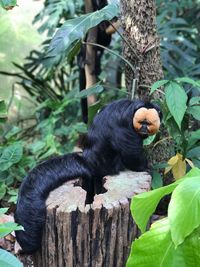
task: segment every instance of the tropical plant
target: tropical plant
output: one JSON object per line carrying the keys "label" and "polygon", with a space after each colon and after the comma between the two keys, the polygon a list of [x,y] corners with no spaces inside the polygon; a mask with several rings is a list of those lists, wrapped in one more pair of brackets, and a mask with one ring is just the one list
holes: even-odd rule
{"label": "tropical plant", "polygon": [[0,6],[5,9],[8,10],[9,10],[16,6],[17,4],[17,0],[0,0]]}
{"label": "tropical plant", "polygon": [[[199,81],[195,81],[192,79],[185,77],[181,78],[177,78],[174,80],[162,80],[157,82],[153,85],[151,89],[151,93],[159,89],[162,85],[163,91],[161,91],[164,95],[164,100],[159,102],[162,108],[164,117],[163,120],[165,126],[169,134],[169,138],[173,139],[174,143],[174,156],[168,161],[168,165],[165,172],[166,173],[171,170],[173,174],[175,179],[179,178],[185,175],[187,169],[187,165],[192,166],[194,165],[198,167],[200,166],[200,130],[195,128],[195,121],[200,121],[200,96],[192,96],[191,91],[194,88],[199,91],[200,89],[200,85]],[[185,84],[187,85],[185,88]]]}
{"label": "tropical plant", "polygon": [[[9,266],[10,267],[21,267],[23,266],[21,262],[13,255],[5,250],[1,249],[0,250],[0,266],[5,267]],[[0,238],[2,238],[6,236],[10,233],[14,231],[21,230],[23,230],[23,227],[16,224],[17,223],[11,222],[6,222],[4,223],[0,223]],[[0,208],[0,217],[8,211],[8,209],[6,208]]]}
{"label": "tropical plant", "polygon": [[[132,216],[143,234],[133,242],[130,255],[127,262],[126,267],[134,267],[138,266],[149,267],[172,267],[177,266],[192,267],[196,267],[200,261],[199,248],[200,242],[199,238],[200,228],[200,223],[199,218],[200,214],[199,210],[200,196],[200,169],[194,167],[186,176],[167,186],[148,192],[133,197],[131,204],[131,208]],[[150,217],[153,213],[162,197],[171,193],[172,193],[171,200],[169,204],[167,217],[154,223],[151,227],[149,231],[145,232]]]}

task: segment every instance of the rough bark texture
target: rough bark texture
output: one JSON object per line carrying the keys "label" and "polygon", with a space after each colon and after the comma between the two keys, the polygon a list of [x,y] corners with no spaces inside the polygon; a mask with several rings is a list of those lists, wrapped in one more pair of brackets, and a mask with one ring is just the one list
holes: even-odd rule
{"label": "rough bark texture", "polygon": [[124,267],[129,253],[131,243],[138,234],[138,230],[132,219],[130,212],[130,199],[133,195],[150,190],[151,177],[146,173],[124,172],[120,174],[121,175],[105,177],[106,182],[104,186],[107,191],[104,193],[96,196],[92,205],[84,205],[85,201],[86,193],[80,186],[75,186],[71,183],[66,184],[53,191],[50,195],[47,201],[48,210],[46,224],[43,239],[42,250],[35,255],[34,264],[35,267],[94,267]]}
{"label": "rough bark texture", "polygon": [[139,96],[140,98],[144,98],[148,97],[149,89],[154,82],[163,78],[163,74],[160,56],[159,45],[159,40],[156,29],[156,8],[154,0],[121,0],[121,15],[122,25],[124,32],[124,36],[132,47],[134,51],[134,53],[131,49],[126,43],[124,43],[123,50],[124,57],[130,61],[136,68],[136,72],[134,74],[128,65],[125,70],[126,80],[126,85],[130,93],[131,91],[133,78],[138,78],[138,90],[136,90],[136,96]]}
{"label": "rough bark texture", "polygon": [[[136,70],[134,74],[127,64],[125,70],[126,85],[129,92],[131,92],[133,79],[136,79],[135,97],[138,97],[145,100],[151,97],[154,99],[161,99],[162,97],[161,93],[157,92],[150,96],[149,95],[149,89],[154,82],[163,78],[164,76],[161,62],[159,40],[157,33],[156,22],[156,7],[155,0],[121,0],[121,18],[123,30],[123,35],[130,45],[127,45],[127,41],[123,43],[123,56],[133,64]],[[164,139],[157,145],[152,144],[152,147],[148,147],[148,151],[149,165],[151,166],[155,163],[168,161],[173,154],[172,148],[173,144],[171,140],[165,139],[168,135],[164,129],[161,129],[161,135]],[[163,183],[167,184],[169,179]],[[131,44],[132,50],[130,47]]]}

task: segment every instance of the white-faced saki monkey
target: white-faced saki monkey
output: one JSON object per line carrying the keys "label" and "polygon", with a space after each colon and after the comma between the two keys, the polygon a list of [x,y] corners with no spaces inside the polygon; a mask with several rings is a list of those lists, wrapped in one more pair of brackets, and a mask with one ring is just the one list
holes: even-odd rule
{"label": "white-faced saki monkey", "polygon": [[143,146],[143,140],[149,136],[154,134],[159,130],[161,118],[161,111],[157,105],[139,100],[133,101],[124,99],[112,102],[103,108],[95,117],[88,131],[85,146],[82,153],[71,153],[50,159],[40,164],[30,171],[21,184],[15,215],[15,221],[24,227],[24,231],[16,231],[16,237],[24,252],[31,253],[37,250],[41,246],[42,233],[46,217],[46,209],[45,202],[50,192],[67,181],[81,177],[83,181],[83,187],[87,192],[87,201],[91,202],[95,193],[100,193],[102,180],[105,175],[114,175],[126,169],[134,171],[143,171],[148,170],[147,161],[144,155]]}

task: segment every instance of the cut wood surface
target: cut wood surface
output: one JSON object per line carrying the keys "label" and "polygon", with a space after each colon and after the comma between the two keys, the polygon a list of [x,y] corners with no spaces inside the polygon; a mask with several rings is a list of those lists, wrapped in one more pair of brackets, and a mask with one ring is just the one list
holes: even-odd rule
{"label": "cut wood surface", "polygon": [[150,190],[151,179],[150,175],[144,172],[135,172],[127,171],[115,176],[109,176],[105,177],[105,192],[95,196],[94,201],[91,205],[85,205],[86,193],[78,184],[78,180],[71,181],[51,192],[47,200],[47,214],[46,225],[44,230],[42,248],[34,257],[34,266],[39,267],[121,267],[125,266],[126,261],[129,254],[131,244],[133,240],[138,234],[138,230],[132,219],[130,212],[130,200],[132,196]]}

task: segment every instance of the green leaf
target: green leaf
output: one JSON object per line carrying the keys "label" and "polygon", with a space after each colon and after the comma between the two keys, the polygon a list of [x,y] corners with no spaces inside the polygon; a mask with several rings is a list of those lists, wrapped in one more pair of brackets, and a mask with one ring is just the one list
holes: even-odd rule
{"label": "green leaf", "polygon": [[15,256],[8,252],[2,249],[0,249],[0,266],[3,267],[23,267],[23,265]]}
{"label": "green leaf", "polygon": [[23,230],[23,227],[13,222],[7,222],[5,223],[1,223],[0,226],[0,238],[4,237],[5,236],[14,231],[19,230]]}
{"label": "green leaf", "polygon": [[31,153],[35,154],[39,152],[40,151],[45,148],[46,145],[44,141],[38,140],[36,140],[36,141],[29,145],[28,147],[31,151]]}
{"label": "green leaf", "polygon": [[84,98],[91,95],[101,93],[104,89],[104,87],[98,83],[98,84],[93,85],[93,86],[83,90],[79,92],[76,96],[76,97],[80,98]]}
{"label": "green leaf", "polygon": [[88,124],[89,126],[92,122],[94,118],[97,113],[101,108],[102,106],[102,102],[100,101],[98,101],[92,105],[89,106],[88,113]]}
{"label": "green leaf", "polygon": [[192,97],[189,102],[190,107],[191,106],[195,105],[200,104],[200,97],[198,96],[194,97]]}
{"label": "green leaf", "polygon": [[1,183],[0,188],[0,200],[3,199],[6,193],[7,189],[5,183]]}
{"label": "green leaf", "polygon": [[21,128],[16,126],[13,126],[11,130],[6,133],[5,138],[8,139],[12,138],[13,137],[19,133],[20,131],[21,133]]}
{"label": "green leaf", "polygon": [[155,82],[152,86],[150,91],[150,95],[160,87],[164,85],[170,81],[168,80],[162,80]]}
{"label": "green leaf", "polygon": [[3,171],[7,170],[10,167],[14,164],[18,163],[22,157],[23,152],[23,148],[21,143],[16,143],[9,146],[4,149],[2,154],[0,158],[0,170]]}
{"label": "green leaf", "polygon": [[188,178],[199,177],[200,175],[200,169],[195,167],[191,169],[184,177],[184,178]]}
{"label": "green leaf", "polygon": [[7,117],[7,110],[6,105],[4,100],[0,99],[0,119],[1,121],[0,122],[4,122]]}
{"label": "green leaf", "polygon": [[87,133],[87,127],[85,123],[76,123],[73,127],[75,131],[79,132],[80,133]]}
{"label": "green leaf", "polygon": [[131,212],[134,220],[140,229],[142,233],[146,230],[146,227],[150,217],[152,215],[156,208],[159,202],[164,196],[169,194],[176,188],[178,184],[182,179],[181,179],[177,181],[176,182],[164,187],[159,188],[152,191],[143,193],[135,196],[132,198],[131,205]]}
{"label": "green leaf", "polygon": [[132,244],[131,253],[129,257],[127,262],[126,267],[197,267],[200,260],[200,252],[199,254],[200,241],[199,237],[200,233],[200,229],[195,230],[190,236],[185,239],[185,242],[176,249],[171,238],[170,228],[168,218],[161,220],[154,223],[149,231],[144,234]]}
{"label": "green leaf", "polygon": [[113,4],[109,4],[101,10],[72,19],[66,21],[59,29],[53,38],[48,49],[47,54],[44,59],[44,64],[47,66],[51,66],[56,65],[60,62],[69,54],[74,43],[77,43],[78,40],[83,39],[89,29],[94,27],[100,23],[105,20],[110,20],[114,17],[118,15],[119,9],[118,5]]}
{"label": "green leaf", "polygon": [[195,87],[200,87],[200,83],[199,83],[196,81],[190,78],[186,77],[183,77],[179,78],[181,77],[177,78],[176,77],[175,81],[183,83],[187,83],[193,85]]}
{"label": "green leaf", "polygon": [[0,215],[5,214],[8,210],[10,208],[0,208]]}
{"label": "green leaf", "polygon": [[181,123],[182,121],[187,108],[187,104],[186,106],[187,100],[187,95],[184,90],[178,83],[171,81],[170,83],[166,85],[166,89],[165,92],[167,105],[169,109],[170,113],[171,113],[180,129],[181,129]]}
{"label": "green leaf", "polygon": [[200,175],[200,170],[197,168],[192,168],[192,170],[185,175],[184,178],[180,179],[173,183],[167,186],[162,187],[149,192],[147,192],[137,195],[132,198],[131,205],[131,212],[134,219],[141,231],[143,232],[146,230],[146,226],[149,219],[155,210],[161,198],[168,194],[170,194],[177,186],[179,184],[188,178],[190,179],[194,177],[199,177]]}
{"label": "green leaf", "polygon": [[192,158],[200,158],[200,146],[198,146],[192,149],[187,152],[187,157]]}
{"label": "green leaf", "polygon": [[156,267],[172,267],[173,260],[174,246],[170,234],[169,224],[167,218],[157,222],[152,225],[150,230],[144,234],[132,244],[131,253],[129,257],[127,262],[126,267],[151,267],[149,266]]}
{"label": "green leaf", "polygon": [[168,210],[168,214],[170,225],[172,239],[176,247],[182,243],[186,237],[190,235],[200,224],[199,216],[200,206],[200,176],[198,177],[191,178],[184,181],[176,187],[172,194],[172,195]]}
{"label": "green leaf", "polygon": [[157,135],[154,135],[150,136],[147,138],[143,140],[143,145],[146,146],[151,144],[154,140],[156,136]]}
{"label": "green leaf", "polygon": [[188,139],[188,148],[191,148],[194,144],[200,140],[200,129],[192,132],[190,132]]}
{"label": "green leaf", "polygon": [[159,188],[163,186],[163,181],[162,177],[159,172],[155,171],[153,171],[153,173],[152,178],[153,176],[152,183],[152,188],[155,189]]}
{"label": "green leaf", "polygon": [[188,112],[197,120],[200,120],[200,106],[193,106],[188,108]]}
{"label": "green leaf", "polygon": [[17,5],[17,0],[0,0],[0,4],[3,8],[7,10],[7,9],[11,9],[13,7]]}

